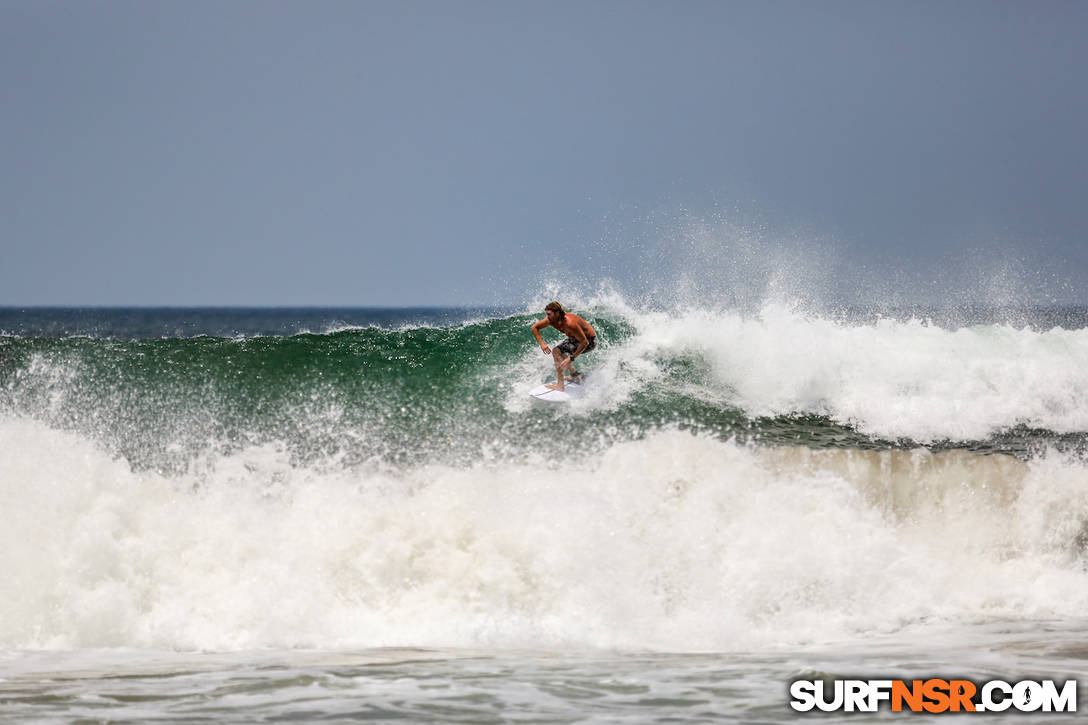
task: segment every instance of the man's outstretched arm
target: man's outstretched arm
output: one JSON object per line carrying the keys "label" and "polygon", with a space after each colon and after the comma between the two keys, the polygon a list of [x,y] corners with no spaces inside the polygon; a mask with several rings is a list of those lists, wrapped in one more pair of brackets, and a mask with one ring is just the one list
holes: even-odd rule
{"label": "man's outstretched arm", "polygon": [[550,354],[550,349],[544,342],[540,333],[540,330],[551,325],[546,318],[535,323],[532,327],[532,332],[541,348],[545,354]]}

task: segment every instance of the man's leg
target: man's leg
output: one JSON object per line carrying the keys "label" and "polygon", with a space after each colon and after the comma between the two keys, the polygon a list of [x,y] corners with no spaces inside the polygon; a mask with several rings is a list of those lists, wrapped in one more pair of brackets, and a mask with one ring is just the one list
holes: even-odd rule
{"label": "man's leg", "polygon": [[580,375],[575,369],[573,363],[573,358],[568,358],[566,369],[569,371],[569,375],[571,380],[577,382]]}
{"label": "man's leg", "polygon": [[564,390],[565,387],[563,371],[563,363],[566,358],[566,356],[563,351],[558,349],[558,347],[552,348],[553,358],[556,366],[557,380],[553,387],[558,390]]}

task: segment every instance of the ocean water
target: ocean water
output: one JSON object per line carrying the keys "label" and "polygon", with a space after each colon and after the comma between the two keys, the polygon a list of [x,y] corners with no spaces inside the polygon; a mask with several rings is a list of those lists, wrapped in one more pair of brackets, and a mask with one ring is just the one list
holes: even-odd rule
{"label": "ocean water", "polygon": [[[536,309],[297,310],[3,309],[0,313],[0,701],[6,719],[44,722],[145,721],[781,722],[800,717],[787,707],[790,680],[816,677],[1035,679],[1088,680],[1088,310],[1080,308],[912,310],[814,310],[772,303],[745,312],[718,308],[643,309],[611,294],[574,307],[598,328],[600,347],[580,361],[590,377],[586,396],[565,407],[533,405],[526,392],[554,372],[528,332]],[[852,722],[949,718],[880,713],[820,717]]]}

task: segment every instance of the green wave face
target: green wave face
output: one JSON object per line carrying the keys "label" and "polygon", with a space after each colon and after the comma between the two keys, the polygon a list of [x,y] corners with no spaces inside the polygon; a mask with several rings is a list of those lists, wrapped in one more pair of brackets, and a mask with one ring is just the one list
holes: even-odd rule
{"label": "green wave face", "polygon": [[[767,395],[775,396],[776,377],[760,369],[777,360],[757,358],[761,351],[727,345],[727,352],[693,343],[649,340],[621,313],[592,316],[601,341],[597,350],[578,361],[599,393],[577,406],[532,407],[525,393],[554,374],[550,357],[541,354],[529,330],[537,316],[516,315],[445,326],[349,329],[322,334],[238,338],[200,337],[137,340],[0,337],[0,414],[33,419],[87,435],[136,466],[165,470],[189,467],[203,456],[258,445],[283,446],[299,461],[410,465],[439,462],[460,465],[506,457],[521,459],[538,455],[579,457],[662,428],[674,427],[762,443],[829,447],[884,448],[918,444],[908,436],[881,435],[822,400],[753,405],[750,380],[768,374]],[[1014,421],[987,436],[923,440],[927,445],[1029,453],[1038,443],[1084,447],[1083,432],[1054,430]],[[758,365],[736,374],[721,358],[747,351]],[[890,396],[912,396],[911,388],[900,384]],[[814,359],[806,361],[818,372],[829,366]],[[545,337],[554,344],[556,331],[547,329]],[[819,386],[803,380],[802,391]],[[873,409],[889,404],[876,398]]]}
{"label": "green wave face", "polygon": [[[528,329],[533,319],[523,316],[449,327],[421,327],[392,330],[373,327],[329,333],[243,339],[197,338],[129,341],[94,339],[5,339],[0,377],[0,403],[4,411],[93,435],[121,455],[147,466],[176,465],[208,451],[275,442],[288,446],[297,455],[310,458],[337,455],[393,461],[475,456],[485,446],[502,440],[517,450],[521,441],[532,448],[529,433],[555,420],[554,411],[507,412],[504,406],[509,365],[535,346]],[[619,327],[605,323],[602,330],[621,336]],[[551,366],[542,358],[541,374]]]}

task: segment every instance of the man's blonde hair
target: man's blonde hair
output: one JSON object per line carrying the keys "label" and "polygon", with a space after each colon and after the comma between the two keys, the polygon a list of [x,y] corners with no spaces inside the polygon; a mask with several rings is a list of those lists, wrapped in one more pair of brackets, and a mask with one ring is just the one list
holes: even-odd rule
{"label": "man's blonde hair", "polygon": [[556,301],[552,301],[545,306],[545,311],[556,311],[561,315],[565,315],[565,311],[561,305]]}

